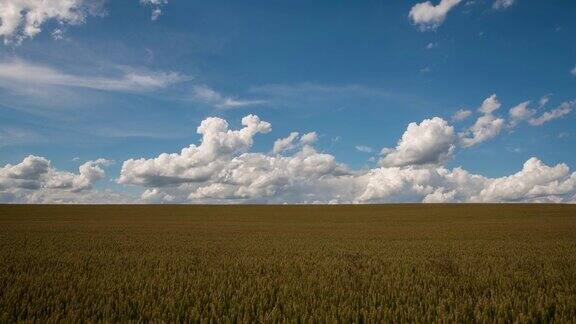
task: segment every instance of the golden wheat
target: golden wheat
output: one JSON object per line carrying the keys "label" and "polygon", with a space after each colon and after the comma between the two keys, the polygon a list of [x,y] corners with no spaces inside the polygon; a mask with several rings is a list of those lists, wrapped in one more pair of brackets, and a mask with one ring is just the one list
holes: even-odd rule
{"label": "golden wheat", "polygon": [[313,322],[433,322],[512,322],[572,322],[576,317],[576,207],[563,205],[390,205],[386,206],[0,206],[0,322],[29,321],[127,321]]}

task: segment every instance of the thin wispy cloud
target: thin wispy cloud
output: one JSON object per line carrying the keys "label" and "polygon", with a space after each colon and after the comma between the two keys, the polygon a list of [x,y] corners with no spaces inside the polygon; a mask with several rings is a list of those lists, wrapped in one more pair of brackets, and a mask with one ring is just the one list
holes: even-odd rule
{"label": "thin wispy cloud", "polygon": [[372,153],[374,152],[373,148],[365,145],[358,145],[354,147],[356,148],[355,149],[360,152],[367,153]]}
{"label": "thin wispy cloud", "polygon": [[493,8],[497,10],[509,8],[510,7],[514,4],[515,0],[495,0],[493,4]]}
{"label": "thin wispy cloud", "polygon": [[576,104],[576,101],[568,101],[570,102],[565,102],[553,110],[544,112],[541,116],[535,118],[529,119],[529,123],[534,126],[540,126],[555,119],[561,118],[571,112]]}
{"label": "thin wispy cloud", "polygon": [[263,100],[249,100],[239,99],[234,97],[226,96],[205,85],[197,85],[193,87],[193,99],[207,104],[219,109],[231,109],[249,106],[261,105],[267,102]]}
{"label": "thin wispy cloud", "polygon": [[0,61],[0,78],[1,86],[6,87],[18,87],[18,84],[71,87],[110,91],[148,91],[166,88],[175,84],[191,80],[191,77],[180,74],[176,72],[152,71],[140,71],[128,68],[118,68],[114,76],[105,76],[83,75],[68,73],[48,66],[37,64],[20,59],[13,58]]}

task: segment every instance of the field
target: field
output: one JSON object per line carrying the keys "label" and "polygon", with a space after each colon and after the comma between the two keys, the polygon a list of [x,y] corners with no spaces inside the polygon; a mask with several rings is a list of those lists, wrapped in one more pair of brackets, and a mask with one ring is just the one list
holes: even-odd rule
{"label": "field", "polygon": [[573,322],[576,318],[576,206],[562,205],[404,205],[364,206],[11,206],[0,206],[0,322],[27,320],[50,321],[247,321],[275,322],[280,321],[362,322],[367,321],[421,322],[440,321],[512,321]]}

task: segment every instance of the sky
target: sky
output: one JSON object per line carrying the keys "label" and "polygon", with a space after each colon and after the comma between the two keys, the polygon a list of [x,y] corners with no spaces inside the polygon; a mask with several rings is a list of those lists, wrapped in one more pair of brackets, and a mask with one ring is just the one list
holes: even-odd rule
{"label": "sky", "polygon": [[45,0],[0,0],[0,203],[277,203],[500,202],[576,203],[576,127],[576,2],[567,0],[311,1]]}

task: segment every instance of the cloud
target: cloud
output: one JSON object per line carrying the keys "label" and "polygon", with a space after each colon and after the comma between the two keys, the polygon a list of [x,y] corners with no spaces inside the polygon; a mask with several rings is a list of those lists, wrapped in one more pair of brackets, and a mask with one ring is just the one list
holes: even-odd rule
{"label": "cloud", "polygon": [[445,188],[441,187],[436,189],[435,190],[435,191],[426,195],[422,201],[424,203],[451,203],[456,202],[455,198],[456,192],[452,190],[447,191]]}
{"label": "cloud", "polygon": [[412,167],[398,168],[384,168],[371,170],[366,176],[368,180],[366,189],[358,199],[363,202],[400,201],[445,202],[568,202],[573,201],[576,190],[576,173],[571,173],[568,167],[564,163],[549,167],[537,158],[531,158],[524,165],[522,170],[512,175],[498,178],[489,178],[469,173],[460,167],[450,170],[442,167],[432,168],[416,168]]}
{"label": "cloud", "polygon": [[14,89],[23,88],[30,85],[57,86],[83,88],[110,91],[146,91],[155,90],[168,87],[174,84],[190,80],[190,77],[184,76],[174,72],[159,72],[139,71],[127,69],[120,70],[118,75],[113,77],[95,76],[85,76],[66,73],[47,66],[32,63],[18,59],[0,60],[0,86],[14,88]]}
{"label": "cloud", "polygon": [[472,115],[472,111],[465,109],[460,109],[452,116],[452,120],[456,121],[460,121],[464,120],[470,116]]}
{"label": "cloud", "polygon": [[193,144],[183,149],[180,153],[162,154],[153,159],[131,159],[124,162],[118,182],[124,184],[132,184],[153,187],[174,185],[181,183],[202,182],[210,179],[227,164],[233,154],[248,149],[253,143],[253,137],[259,133],[268,133],[271,129],[271,124],[261,121],[259,117],[250,114],[242,119],[243,128],[239,130],[230,130],[227,122],[220,118],[212,117],[202,121],[196,132],[202,136],[201,143],[197,146]]}
{"label": "cloud", "polygon": [[29,129],[14,127],[4,127],[0,126],[0,147],[7,146],[12,146],[41,141],[40,135],[34,131]]}
{"label": "cloud", "polygon": [[573,76],[576,76],[576,65],[570,72]]}
{"label": "cloud", "polygon": [[300,139],[301,144],[307,145],[305,144],[309,144],[308,145],[315,143],[318,139],[318,136],[316,132],[313,131],[302,135]]}
{"label": "cloud", "polygon": [[499,109],[501,107],[501,103],[498,100],[496,94],[494,94],[484,100],[482,104],[478,109],[478,111],[484,114],[491,114],[495,111]]}
{"label": "cloud", "polygon": [[453,127],[449,125],[446,121],[437,117],[423,121],[419,124],[415,123],[410,123],[398,143],[395,149],[386,149],[383,151],[384,157],[380,159],[380,164],[384,166],[400,166],[415,165],[440,164],[450,158],[455,148],[455,144],[457,139]]}
{"label": "cloud", "polygon": [[461,142],[463,147],[470,147],[478,144],[493,138],[497,136],[500,132],[504,125],[504,120],[500,118],[495,117],[490,114],[479,117],[476,121],[475,124],[469,128],[467,132],[461,134]]}
{"label": "cloud", "polygon": [[347,169],[337,162],[332,155],[319,153],[312,147],[305,145],[301,150],[288,157],[272,157],[257,153],[246,153],[234,158],[221,171],[212,182],[198,188],[189,195],[187,199],[253,199],[272,198],[286,196],[299,197],[295,199],[301,199],[306,196],[305,191],[309,188],[315,187],[325,177],[329,178],[347,174]]}
{"label": "cloud", "polygon": [[524,163],[522,170],[515,174],[508,176],[491,180],[479,194],[478,200],[483,201],[533,201],[552,202],[563,201],[567,195],[573,195],[576,187],[576,173],[570,173],[569,167],[563,163],[552,167],[547,166],[543,162],[536,158],[531,158]]}
{"label": "cloud", "polygon": [[153,21],[157,20],[162,13],[162,6],[168,3],[168,0],[140,0],[141,4],[150,6],[153,8],[151,18],[152,22]]}
{"label": "cloud", "polygon": [[71,0],[46,0],[40,1],[18,0],[2,0],[0,3],[1,7],[0,12],[0,35],[6,44],[14,43],[18,44],[27,38],[32,38],[41,32],[43,24],[50,20],[54,21],[60,25],[76,25],[83,24],[89,15],[103,15],[103,1]]}
{"label": "cloud", "polygon": [[154,189],[146,189],[141,196],[141,199],[146,202],[151,203],[170,203],[174,202],[176,198],[174,196],[164,192],[156,188],[152,188]]}
{"label": "cloud", "polygon": [[[104,6],[105,0],[18,0],[0,0],[0,36],[3,40],[5,44],[20,44],[23,40],[33,38],[42,31],[43,25],[49,22],[54,22],[59,26],[52,31],[54,39],[62,39],[67,25],[80,25],[85,23],[88,17],[93,16],[104,16],[106,13]],[[140,0],[140,4],[152,7],[152,11],[151,20],[157,20],[162,13],[162,6],[167,4],[168,0]]]}
{"label": "cloud", "polygon": [[51,162],[47,158],[29,155],[21,162],[14,165],[8,164],[0,168],[0,196],[5,197],[10,196],[16,201],[26,202],[31,197],[38,194],[40,192],[44,195],[66,192],[69,193],[80,193],[91,189],[95,183],[105,177],[105,172],[103,167],[111,165],[112,161],[104,159],[91,160],[79,166],[79,173],[74,173],[58,170],[51,166]]}
{"label": "cloud", "polygon": [[418,3],[412,7],[409,13],[409,17],[414,24],[418,26],[421,31],[434,30],[443,23],[449,11],[459,4],[462,0],[442,0],[435,6],[429,1]]}
{"label": "cloud", "polygon": [[530,125],[535,126],[540,126],[548,122],[562,117],[570,113],[576,104],[576,101],[563,102],[559,107],[558,107],[550,111],[544,112],[541,116],[529,119]]}
{"label": "cloud", "polygon": [[274,142],[273,147],[273,153],[276,154],[282,153],[282,152],[293,149],[295,147],[294,142],[298,136],[300,134],[297,132],[292,132],[288,137],[279,139]]}
{"label": "cloud", "polygon": [[519,122],[527,120],[531,118],[536,112],[535,110],[528,107],[530,103],[530,101],[525,101],[510,109],[509,111],[510,121],[509,126],[511,127],[515,127]]}
{"label": "cloud", "polygon": [[[571,112],[576,104],[576,101],[570,101],[562,103],[561,105],[554,109],[543,113],[538,117],[534,117],[537,113],[537,109],[528,108],[530,101],[525,101],[510,109],[509,113],[510,121],[508,126],[512,128],[516,126],[519,122],[526,121],[533,126],[540,126],[550,121],[563,117]],[[541,108],[548,103],[548,97],[546,96],[539,99],[538,108]]]}
{"label": "cloud", "polygon": [[308,133],[302,135],[297,144],[296,141],[298,139],[299,133],[297,132],[291,132],[288,137],[284,138],[278,139],[274,142],[272,152],[275,154],[279,154],[283,152],[292,150],[299,147],[306,145],[310,145],[316,142],[318,138],[316,132],[312,132]]}
{"label": "cloud", "polygon": [[518,172],[500,177],[491,178],[469,172],[460,167],[449,169],[439,163],[450,156],[456,141],[453,129],[443,120],[437,117],[410,124],[396,148],[387,153],[396,153],[395,166],[383,165],[373,169],[351,170],[332,155],[320,152],[296,134],[289,137],[294,149],[284,155],[249,152],[256,134],[269,132],[272,126],[252,114],[241,119],[243,127],[232,131],[224,119],[210,117],[201,122],[197,132],[202,135],[201,143],[184,148],[180,153],[163,154],[151,159],[131,159],[124,161],[118,182],[142,187],[143,191],[139,200],[128,194],[92,189],[94,183],[105,177],[103,169],[110,161],[101,159],[81,164],[78,173],[55,170],[47,159],[30,155],[19,164],[0,167],[0,201],[7,202],[143,202],[166,203],[355,203],[419,202],[576,202],[576,175],[564,163],[550,166],[535,157],[528,160]]}
{"label": "cloud", "polygon": [[[381,167],[359,171],[352,171],[329,154],[320,153],[310,145],[304,144],[291,155],[282,156],[248,152],[241,150],[228,154],[215,154],[210,161],[219,167],[210,170],[209,176],[183,181],[174,178],[188,173],[199,166],[188,163],[179,163],[179,168],[164,162],[162,168],[151,170],[142,159],[138,165],[124,162],[122,177],[130,174],[136,169],[156,175],[164,173],[168,175],[171,182],[168,187],[164,181],[131,182],[148,187],[142,196],[143,200],[153,202],[171,202],[216,203],[237,202],[282,203],[371,203],[394,202],[503,202],[510,201],[563,202],[572,201],[576,191],[574,184],[575,174],[570,174],[566,165],[548,166],[536,158],[528,160],[521,171],[512,175],[499,178],[489,178],[471,173],[461,168],[447,169],[440,163],[451,156],[457,140],[453,129],[442,119],[437,117],[417,123],[411,123],[396,148],[387,152]],[[283,151],[286,147],[296,148],[298,132],[292,132],[274,152]],[[224,127],[220,127],[220,134],[233,132]],[[241,145],[246,149],[251,145]],[[209,118],[202,125],[213,119]],[[183,154],[172,157],[180,158]]]}
{"label": "cloud", "polygon": [[501,107],[501,104],[498,100],[495,94],[494,94],[484,100],[482,104],[477,110],[482,114],[470,128],[459,134],[460,138],[460,145],[466,148],[473,146],[493,138],[499,134],[503,127],[505,122],[504,119],[496,117],[492,113]]}
{"label": "cloud", "polygon": [[513,5],[515,1],[513,0],[495,0],[493,4],[493,9],[499,10],[500,9],[505,9]]}
{"label": "cloud", "polygon": [[372,153],[374,151],[371,147],[363,145],[357,145],[359,146],[355,146],[355,149],[360,152],[367,153]]}
{"label": "cloud", "polygon": [[195,100],[201,101],[217,108],[224,109],[229,109],[262,104],[265,102],[261,100],[240,100],[232,97],[228,97],[223,95],[208,87],[203,85],[197,85],[193,87],[193,96]]}
{"label": "cloud", "polygon": [[549,102],[551,94],[547,94],[549,95],[542,96],[539,100],[538,104],[538,108],[542,108],[543,107]]}

